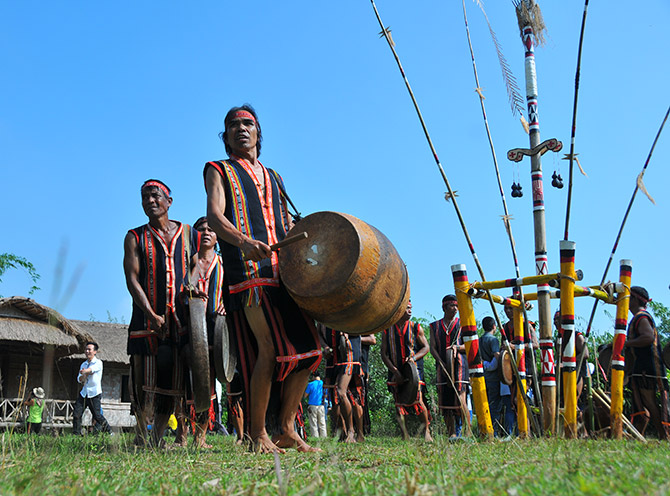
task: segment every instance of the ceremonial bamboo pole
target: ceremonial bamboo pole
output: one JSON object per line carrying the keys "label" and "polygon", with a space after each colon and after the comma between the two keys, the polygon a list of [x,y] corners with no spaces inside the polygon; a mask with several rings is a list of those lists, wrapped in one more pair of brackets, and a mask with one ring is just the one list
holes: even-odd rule
{"label": "ceremonial bamboo pole", "polygon": [[630,292],[632,269],[632,260],[620,260],[620,277],[619,279],[622,284],[621,290],[617,294],[617,305],[611,367],[611,405],[610,412],[612,431],[612,437],[616,439],[621,439],[622,435],[623,393],[623,386],[625,362],[623,351],[626,338],[627,316],[628,316]]}
{"label": "ceremonial bamboo pole", "polygon": [[569,236],[569,229],[573,181],[574,161],[576,157],[575,152],[575,142],[576,128],[577,112],[579,88],[582,50],[587,13],[589,0],[585,0],[583,15],[578,48],[578,54],[575,81],[575,85],[572,120],[570,152],[568,156],[569,160],[569,176],[567,192],[566,213],[564,235],[564,240],[568,240]]}
{"label": "ceremonial bamboo pole", "polygon": [[471,298],[468,293],[469,286],[466,268],[464,264],[451,265],[458,305],[461,331],[467,355],[472,395],[480,433],[488,439],[493,439],[493,430],[485,382],[483,365],[479,348],[476,320]]}
{"label": "ceremonial bamboo pole", "polygon": [[[535,34],[533,29],[534,11],[539,9],[533,0],[514,0],[521,31],[522,41],[525,48],[525,66],[526,94],[528,114],[530,149],[532,149],[541,144],[538,108],[538,94],[534,50]],[[548,274],[547,257],[545,211],[543,189],[541,154],[537,153],[531,156],[531,167],[536,273],[539,275]],[[556,389],[555,377],[543,372],[555,370],[553,359],[553,353],[543,353],[542,358],[542,395],[544,399],[544,428],[547,433],[553,433],[555,429]],[[548,344],[552,338],[551,311],[547,283],[537,284],[540,337]]]}
{"label": "ceremonial bamboo pole", "polygon": [[526,371],[525,356],[524,333],[524,323],[523,314],[520,308],[513,308],[513,321],[517,368],[519,373],[520,379],[517,383],[517,421],[520,439],[528,437],[528,411],[526,403],[524,399],[526,396]]}
{"label": "ceremonial bamboo pole", "polygon": [[561,326],[565,345],[562,355],[562,374],[564,401],[565,435],[569,438],[575,438],[577,434],[577,419],[576,362],[574,300],[574,279],[576,275],[574,270],[575,242],[563,240],[560,244],[561,282]]}

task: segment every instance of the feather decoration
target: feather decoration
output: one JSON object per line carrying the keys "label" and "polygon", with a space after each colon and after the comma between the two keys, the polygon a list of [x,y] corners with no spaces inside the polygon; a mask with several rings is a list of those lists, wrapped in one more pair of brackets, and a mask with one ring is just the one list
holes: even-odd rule
{"label": "feather decoration", "polygon": [[524,120],[523,118],[525,102],[520,93],[520,89],[516,79],[503,53],[502,48],[495,32],[492,27],[483,5],[482,0],[473,0],[482,12],[486,21],[494,46],[496,50],[502,72],[503,79],[506,86],[508,97],[512,112],[514,116],[520,116],[522,124],[526,130],[527,124],[524,125]]}
{"label": "feather decoration", "polygon": [[527,26],[531,26],[536,42],[538,46],[544,45],[545,41],[544,34],[546,28],[540,8],[534,0],[511,0],[515,8],[520,31],[523,32],[523,29]]}

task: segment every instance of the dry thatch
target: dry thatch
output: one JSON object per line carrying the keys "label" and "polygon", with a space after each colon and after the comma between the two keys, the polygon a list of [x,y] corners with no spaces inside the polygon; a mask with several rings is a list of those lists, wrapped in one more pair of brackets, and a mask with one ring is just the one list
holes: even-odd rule
{"label": "dry thatch", "polygon": [[[71,322],[83,331],[90,334],[95,342],[99,345],[98,357],[105,362],[114,362],[122,364],[129,364],[129,357],[126,352],[127,338],[128,336],[127,325],[89,321],[72,320]],[[84,354],[78,354],[67,358],[75,358],[85,360]]]}
{"label": "dry thatch", "polygon": [[36,343],[42,345],[47,344],[56,346],[58,355],[68,354],[82,350],[86,342],[92,339],[91,335],[77,327],[55,310],[40,304],[29,298],[15,296],[13,297],[0,299],[0,341]]}

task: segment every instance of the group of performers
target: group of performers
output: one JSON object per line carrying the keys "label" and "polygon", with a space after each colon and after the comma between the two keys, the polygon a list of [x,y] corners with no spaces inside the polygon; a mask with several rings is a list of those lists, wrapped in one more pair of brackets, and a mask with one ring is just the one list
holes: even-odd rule
{"label": "group of performers", "polygon": [[[232,108],[226,115],[221,136],[229,159],[206,163],[203,174],[207,196],[207,214],[190,225],[169,219],[168,212],[173,200],[170,189],[160,180],[150,179],[141,186],[141,200],[148,223],[129,231],[124,240],[124,272],[133,303],[127,349],[131,357],[133,410],[137,420],[137,444],[159,444],[171,413],[179,413],[178,444],[186,444],[186,418],[193,418],[196,446],[207,447],[205,437],[212,411],[194,412],[189,344],[189,299],[200,298],[207,300],[206,320],[210,342],[218,318],[226,320],[237,361],[236,377],[226,385],[229,416],[240,442],[246,437],[257,452],[280,452],[293,447],[301,451],[319,451],[296,432],[296,416],[310,375],[320,366],[323,352],[327,359],[325,385],[333,399],[332,420],[344,442],[362,441],[370,426],[367,405],[368,352],[376,340],[374,336],[352,336],[317,324],[292,301],[279,277],[277,253],[270,246],[284,239],[293,224],[282,177],[259,162],[262,136],[257,114],[250,105]],[[444,317],[430,324],[430,341],[419,324],[411,321],[411,303],[401,321],[381,333],[381,354],[388,371],[388,386],[395,398],[397,417],[404,437],[408,436],[404,418],[411,412],[419,415],[425,440],[431,440],[422,358],[430,351],[437,364],[438,405],[450,435],[458,436],[462,428],[469,429],[470,416],[467,404],[468,370],[455,295],[446,295],[442,302]],[[667,384],[653,320],[645,309],[648,296],[642,288],[634,289],[631,300],[632,321],[627,345],[637,357],[633,379],[636,405],[648,412],[660,433],[667,430]],[[509,433],[512,427],[502,411],[505,396],[514,397],[486,374],[494,423]],[[485,335],[481,342],[485,369],[494,370],[501,346]],[[419,388],[411,398],[400,394],[408,364],[418,375]],[[655,402],[655,394],[660,391],[666,399],[662,409]],[[485,318],[485,329],[491,337],[496,325]],[[531,329],[527,342],[533,342]],[[147,426],[153,424],[150,437]]]}

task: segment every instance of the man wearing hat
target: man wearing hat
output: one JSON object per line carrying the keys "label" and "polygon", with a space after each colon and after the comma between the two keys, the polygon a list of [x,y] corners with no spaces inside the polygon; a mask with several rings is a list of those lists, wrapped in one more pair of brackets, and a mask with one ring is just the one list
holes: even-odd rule
{"label": "man wearing hat", "polygon": [[95,422],[95,428],[96,432],[102,431],[107,433],[111,433],[111,428],[103,415],[101,406],[102,392],[101,384],[103,371],[103,365],[101,360],[96,357],[98,349],[98,344],[94,342],[86,342],[85,355],[87,359],[81,364],[77,380],[83,386],[79,395],[78,394],[73,413],[73,434],[78,436],[81,435],[81,421],[84,410],[88,407]]}
{"label": "man wearing hat", "polygon": [[39,434],[42,424],[42,418],[44,407],[44,403],[45,393],[42,387],[37,387],[32,389],[29,399],[23,404],[29,407],[29,414],[27,420],[27,433]]}
{"label": "man wearing hat", "polygon": [[[631,289],[629,309],[633,316],[628,327],[625,347],[627,351],[626,360],[633,359],[633,369],[630,383],[633,394],[635,412],[642,412],[647,409],[660,439],[669,439],[668,390],[668,383],[665,366],[662,360],[661,348],[654,320],[646,308],[651,299],[646,289],[640,286],[633,286]],[[657,393],[660,393],[660,406],[657,400]]]}

